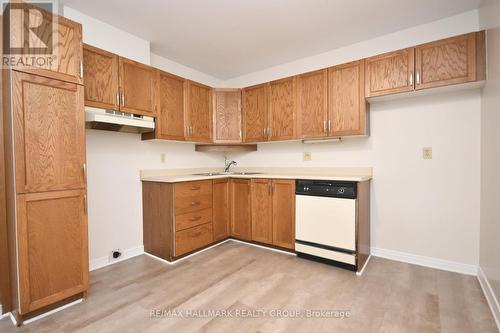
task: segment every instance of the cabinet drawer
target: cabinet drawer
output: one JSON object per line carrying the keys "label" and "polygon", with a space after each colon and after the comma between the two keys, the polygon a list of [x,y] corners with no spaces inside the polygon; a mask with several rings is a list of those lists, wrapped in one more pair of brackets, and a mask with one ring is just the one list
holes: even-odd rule
{"label": "cabinet drawer", "polygon": [[212,208],[209,208],[201,210],[178,215],[175,218],[175,226],[176,231],[178,231],[194,227],[199,225],[208,223],[212,221]]}
{"label": "cabinet drawer", "polygon": [[212,193],[208,194],[189,197],[178,197],[176,194],[175,201],[175,215],[179,215],[196,211],[212,207]]}
{"label": "cabinet drawer", "polygon": [[205,181],[198,181],[179,183],[175,183],[175,195],[176,199],[179,198],[184,198],[197,196],[204,195],[212,195],[212,180],[207,180]]}
{"label": "cabinet drawer", "polygon": [[192,251],[200,248],[204,246],[208,245],[213,242],[213,231],[212,222],[205,224],[188,229],[176,232],[175,241],[175,256],[179,256]]}

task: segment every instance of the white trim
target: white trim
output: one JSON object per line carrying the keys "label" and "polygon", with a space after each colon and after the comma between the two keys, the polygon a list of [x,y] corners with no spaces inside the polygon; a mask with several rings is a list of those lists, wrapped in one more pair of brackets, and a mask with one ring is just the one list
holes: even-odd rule
{"label": "white trim", "polygon": [[142,245],[137,247],[124,250],[120,258],[115,260],[111,261],[109,256],[102,257],[91,260],[89,264],[89,270],[91,271],[95,270],[114,264],[131,258],[140,255],[144,253],[144,246]]}
{"label": "white trim", "polygon": [[10,312],[6,313],[2,313],[0,316],[0,320],[2,320],[4,318],[9,316],[10,314]]}
{"label": "white trim", "polygon": [[14,326],[17,326],[17,322],[13,314],[11,313],[13,312],[9,312],[8,314],[10,319]]}
{"label": "white trim", "polygon": [[83,299],[79,299],[77,300],[72,302],[42,314],[39,314],[41,315],[29,319],[25,321],[23,321],[23,325],[26,325],[43,318],[72,306],[83,302]]}
{"label": "white trim", "polygon": [[440,259],[438,258],[422,256],[408,253],[385,249],[373,247],[371,249],[371,254],[374,256],[388,259],[413,264],[428,267],[475,276],[478,274],[478,266],[457,262]]}
{"label": "white trim", "polygon": [[484,294],[491,311],[496,323],[497,327],[500,333],[500,305],[486,276],[483,271],[481,267],[479,266],[478,274],[478,278],[479,282]]}
{"label": "white trim", "polygon": [[361,276],[364,272],[364,271],[368,264],[372,256],[372,254],[370,254],[365,262],[365,263],[362,268],[359,272],[356,272],[357,277],[358,276]]}

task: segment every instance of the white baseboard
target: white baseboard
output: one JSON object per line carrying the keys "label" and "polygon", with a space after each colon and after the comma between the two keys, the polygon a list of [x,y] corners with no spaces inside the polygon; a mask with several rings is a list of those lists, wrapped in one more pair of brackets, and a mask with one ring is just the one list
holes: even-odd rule
{"label": "white baseboard", "polygon": [[91,271],[111,265],[133,257],[140,255],[144,253],[144,246],[138,246],[138,247],[127,249],[123,251],[122,250],[122,254],[120,258],[115,260],[111,260],[109,256],[102,257],[91,260],[90,261],[89,266],[89,270]]}
{"label": "white baseboard", "polygon": [[422,256],[403,252],[373,247],[371,249],[371,254],[374,256],[388,259],[412,264],[454,272],[470,275],[477,276],[478,272],[478,267],[475,265],[466,264],[458,262],[451,261],[430,257]]}
{"label": "white baseboard", "polygon": [[478,274],[478,279],[486,299],[496,322],[497,327],[500,333],[500,307],[499,302],[495,295],[491,286],[481,267],[479,267]]}

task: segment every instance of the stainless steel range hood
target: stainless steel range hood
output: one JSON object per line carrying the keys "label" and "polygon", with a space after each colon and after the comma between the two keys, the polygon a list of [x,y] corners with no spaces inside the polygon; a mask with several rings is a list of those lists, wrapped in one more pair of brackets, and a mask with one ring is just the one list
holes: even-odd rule
{"label": "stainless steel range hood", "polygon": [[90,107],[85,107],[86,128],[90,129],[136,133],[145,133],[154,131],[155,125],[154,118],[111,110],[108,110]]}

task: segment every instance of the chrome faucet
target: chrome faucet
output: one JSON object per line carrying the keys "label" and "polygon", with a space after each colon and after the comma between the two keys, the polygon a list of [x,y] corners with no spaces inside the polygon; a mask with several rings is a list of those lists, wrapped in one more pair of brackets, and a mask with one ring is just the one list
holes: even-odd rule
{"label": "chrome faucet", "polygon": [[226,156],[223,158],[225,158],[224,165],[225,163],[224,172],[224,173],[228,173],[231,166],[233,165],[237,165],[237,162],[233,160],[233,161],[228,162],[228,160]]}

